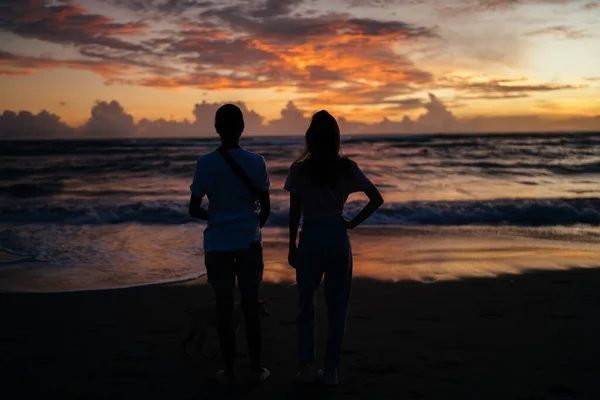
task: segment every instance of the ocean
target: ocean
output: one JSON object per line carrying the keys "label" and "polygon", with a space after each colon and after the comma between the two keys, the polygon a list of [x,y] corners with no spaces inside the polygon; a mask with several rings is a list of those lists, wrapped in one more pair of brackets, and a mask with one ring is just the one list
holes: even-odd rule
{"label": "ocean", "polygon": [[[197,158],[217,147],[217,138],[203,139],[157,139],[18,141],[0,141],[0,249],[19,259],[0,264],[0,278],[23,271],[34,289],[51,290],[62,282],[78,281],[78,288],[109,288],[189,279],[203,274],[202,239],[203,225],[187,216],[189,189]],[[387,204],[365,223],[367,229],[383,232],[391,228],[490,232],[600,244],[600,133],[384,136],[346,136],[343,141],[343,154],[353,159],[382,191]],[[252,137],[243,139],[243,146],[264,156],[267,161],[272,187],[273,212],[266,241],[269,246],[284,245],[288,202],[283,186],[289,167],[303,149],[303,138],[266,138]],[[347,215],[355,213],[365,202],[363,195],[352,195],[346,208]],[[0,284],[0,290],[9,290],[8,283]]]}

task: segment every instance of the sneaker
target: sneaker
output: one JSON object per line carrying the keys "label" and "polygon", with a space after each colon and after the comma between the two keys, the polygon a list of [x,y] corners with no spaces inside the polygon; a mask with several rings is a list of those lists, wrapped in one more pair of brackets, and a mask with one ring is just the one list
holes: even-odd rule
{"label": "sneaker", "polygon": [[262,367],[260,372],[256,373],[252,373],[252,382],[256,384],[263,384],[271,374],[269,370],[263,367]]}
{"label": "sneaker", "polygon": [[219,370],[216,375],[216,379],[222,384],[226,386],[232,386],[236,383],[236,379],[235,375],[225,370]]}
{"label": "sneaker", "polygon": [[323,382],[326,386],[332,386],[330,387],[338,386],[339,384],[338,377],[338,373],[337,369],[332,370],[331,372],[325,373],[323,369],[320,369],[317,373],[317,378],[318,376],[319,381]]}
{"label": "sneaker", "polygon": [[297,378],[300,383],[307,383],[305,384],[313,383],[315,382],[315,378],[313,366],[311,365],[307,365],[305,366],[300,368],[300,370],[297,375]]}

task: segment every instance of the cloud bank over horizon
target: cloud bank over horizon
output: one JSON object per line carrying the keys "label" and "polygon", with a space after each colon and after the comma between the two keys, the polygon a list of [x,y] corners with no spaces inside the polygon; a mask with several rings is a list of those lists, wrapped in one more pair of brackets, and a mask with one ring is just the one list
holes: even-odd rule
{"label": "cloud bank over horizon", "polygon": [[[303,135],[309,125],[311,112],[300,109],[292,100],[281,110],[279,119],[268,120],[242,102],[203,102],[195,104],[192,111],[193,119],[181,121],[143,118],[136,122],[133,117],[118,101],[111,101],[97,101],[92,108],[88,120],[81,126],[73,127],[62,122],[60,116],[48,112],[44,110],[36,114],[26,111],[16,111],[5,110],[0,116],[0,139],[98,138],[207,137],[216,135],[213,126],[215,113],[220,106],[226,103],[234,103],[243,110],[246,125],[245,134],[249,136],[274,135]],[[516,116],[457,118],[440,99],[430,92],[428,101],[420,103],[423,111],[415,120],[405,115],[401,120],[392,120],[385,117],[380,122],[370,123],[349,120],[342,116],[337,118],[343,134],[407,134],[430,133],[484,133],[505,132],[600,131],[600,116],[556,119],[545,119],[538,116]]]}

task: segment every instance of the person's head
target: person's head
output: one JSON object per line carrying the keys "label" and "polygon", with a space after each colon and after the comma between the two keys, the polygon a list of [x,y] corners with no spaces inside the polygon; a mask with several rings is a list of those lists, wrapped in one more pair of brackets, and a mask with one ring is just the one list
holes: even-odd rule
{"label": "person's head", "polygon": [[306,148],[309,158],[324,160],[333,160],[339,157],[341,148],[340,139],[340,130],[336,119],[326,111],[322,110],[314,114],[312,118],[308,129],[305,136],[306,144]]}
{"label": "person's head", "polygon": [[306,146],[304,152],[298,161],[306,161],[309,167],[309,174],[312,180],[320,184],[333,184],[338,177],[340,172],[339,164],[341,149],[341,143],[340,130],[336,119],[326,111],[322,110],[314,114],[312,118],[308,129],[305,136]]}
{"label": "person's head", "polygon": [[243,114],[240,108],[232,104],[225,104],[218,109],[215,116],[215,128],[221,139],[224,144],[237,144],[245,128]]}

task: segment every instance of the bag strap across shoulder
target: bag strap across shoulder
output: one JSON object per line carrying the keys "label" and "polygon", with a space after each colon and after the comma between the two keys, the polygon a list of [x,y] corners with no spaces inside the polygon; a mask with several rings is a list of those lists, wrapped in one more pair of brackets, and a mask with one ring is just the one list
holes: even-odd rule
{"label": "bag strap across shoulder", "polygon": [[259,191],[252,182],[252,181],[244,171],[240,165],[238,164],[224,147],[219,147],[217,150],[233,171],[238,177],[248,188],[254,197],[259,198],[261,193]]}

